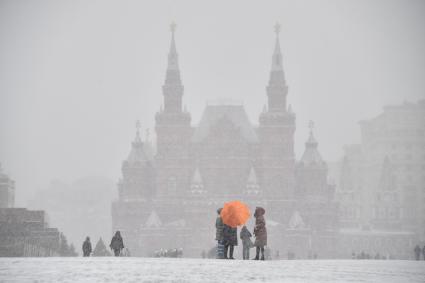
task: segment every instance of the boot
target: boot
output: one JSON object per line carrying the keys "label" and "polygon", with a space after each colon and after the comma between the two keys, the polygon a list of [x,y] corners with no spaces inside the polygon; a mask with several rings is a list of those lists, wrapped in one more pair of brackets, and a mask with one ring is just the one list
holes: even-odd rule
{"label": "boot", "polygon": [[265,260],[264,253],[264,248],[261,248],[261,260]]}
{"label": "boot", "polygon": [[228,250],[229,246],[227,245],[225,245],[224,248],[224,254],[223,259],[228,259],[227,254],[228,254]]}
{"label": "boot", "polygon": [[260,249],[257,245],[256,250],[256,255],[254,259],[252,260],[259,260],[259,255]]}
{"label": "boot", "polygon": [[232,244],[230,247],[230,252],[229,259],[235,259],[233,257],[234,247]]}

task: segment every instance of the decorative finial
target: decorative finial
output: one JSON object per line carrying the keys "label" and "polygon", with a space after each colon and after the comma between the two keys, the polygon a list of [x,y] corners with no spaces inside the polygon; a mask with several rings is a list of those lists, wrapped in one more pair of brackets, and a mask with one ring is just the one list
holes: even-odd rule
{"label": "decorative finial", "polygon": [[277,21],[274,27],[274,30],[276,34],[276,36],[278,36],[280,32],[281,28],[281,26]]}
{"label": "decorative finial", "polygon": [[141,142],[140,133],[141,124],[139,120],[137,120],[135,124],[136,130],[136,134],[135,139],[133,143],[133,147],[136,144]]}
{"label": "decorative finial", "polygon": [[310,130],[310,134],[312,134],[314,127],[314,123],[311,119],[308,124],[308,126]]}
{"label": "decorative finial", "polygon": [[175,29],[176,31],[176,26],[177,26],[175,22],[173,21],[170,25],[170,30],[174,35]]}
{"label": "decorative finial", "polygon": [[139,140],[140,138],[140,131],[141,125],[140,120],[137,120],[136,123],[136,136]]}

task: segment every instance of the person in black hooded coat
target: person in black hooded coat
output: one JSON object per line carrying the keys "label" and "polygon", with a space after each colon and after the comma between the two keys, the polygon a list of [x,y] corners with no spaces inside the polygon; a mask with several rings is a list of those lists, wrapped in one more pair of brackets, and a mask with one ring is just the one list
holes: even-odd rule
{"label": "person in black hooded coat", "polygon": [[92,251],[92,246],[90,240],[91,239],[87,236],[85,241],[84,242],[82,246],[83,254],[84,257],[89,257]]}
{"label": "person in black hooded coat", "polygon": [[123,240],[121,236],[120,231],[116,231],[116,232],[112,239],[110,244],[110,248],[114,251],[114,255],[116,256],[120,256],[121,250],[125,248],[124,247]]}

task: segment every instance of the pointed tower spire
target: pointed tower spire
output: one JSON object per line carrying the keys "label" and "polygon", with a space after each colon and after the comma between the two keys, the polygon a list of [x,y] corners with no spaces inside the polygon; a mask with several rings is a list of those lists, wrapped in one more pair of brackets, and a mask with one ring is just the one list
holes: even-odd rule
{"label": "pointed tower spire", "polygon": [[141,125],[140,120],[137,120],[136,123],[136,136],[134,142],[135,143],[141,143],[140,131]]}
{"label": "pointed tower spire", "polygon": [[274,52],[272,58],[272,71],[283,71],[282,61],[282,57],[280,44],[279,37],[280,29],[281,27],[279,23],[276,23],[274,29],[275,27],[276,38],[275,43],[275,47]]}
{"label": "pointed tower spire", "polygon": [[271,69],[269,83],[267,89],[269,111],[276,112],[286,112],[286,98],[288,91],[288,87],[287,87],[283,69],[283,63],[279,37],[280,30],[281,28],[279,23],[276,23],[274,28],[276,35],[274,53],[273,51]]}
{"label": "pointed tower spire", "polygon": [[178,56],[176,47],[175,38],[176,24],[173,22],[170,26],[171,35],[171,39],[170,48],[168,56],[168,61],[165,82],[163,86],[164,104],[164,112],[182,112],[182,98],[184,89],[181,81],[178,60]]}
{"label": "pointed tower spire", "polygon": [[172,34],[170,49],[168,57],[168,65],[167,70],[179,70],[178,61],[178,56],[176,48],[175,40],[175,36],[176,24],[173,22],[170,26],[170,30]]}

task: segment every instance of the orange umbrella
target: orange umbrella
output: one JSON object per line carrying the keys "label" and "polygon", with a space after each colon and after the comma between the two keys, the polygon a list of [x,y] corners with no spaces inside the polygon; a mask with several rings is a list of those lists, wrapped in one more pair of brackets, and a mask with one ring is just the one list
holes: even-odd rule
{"label": "orange umbrella", "polygon": [[243,203],[239,201],[233,201],[231,202],[225,203],[220,215],[223,221],[223,223],[229,225],[227,226],[236,227],[245,224],[248,219],[249,219],[250,215],[249,209],[246,204]]}

